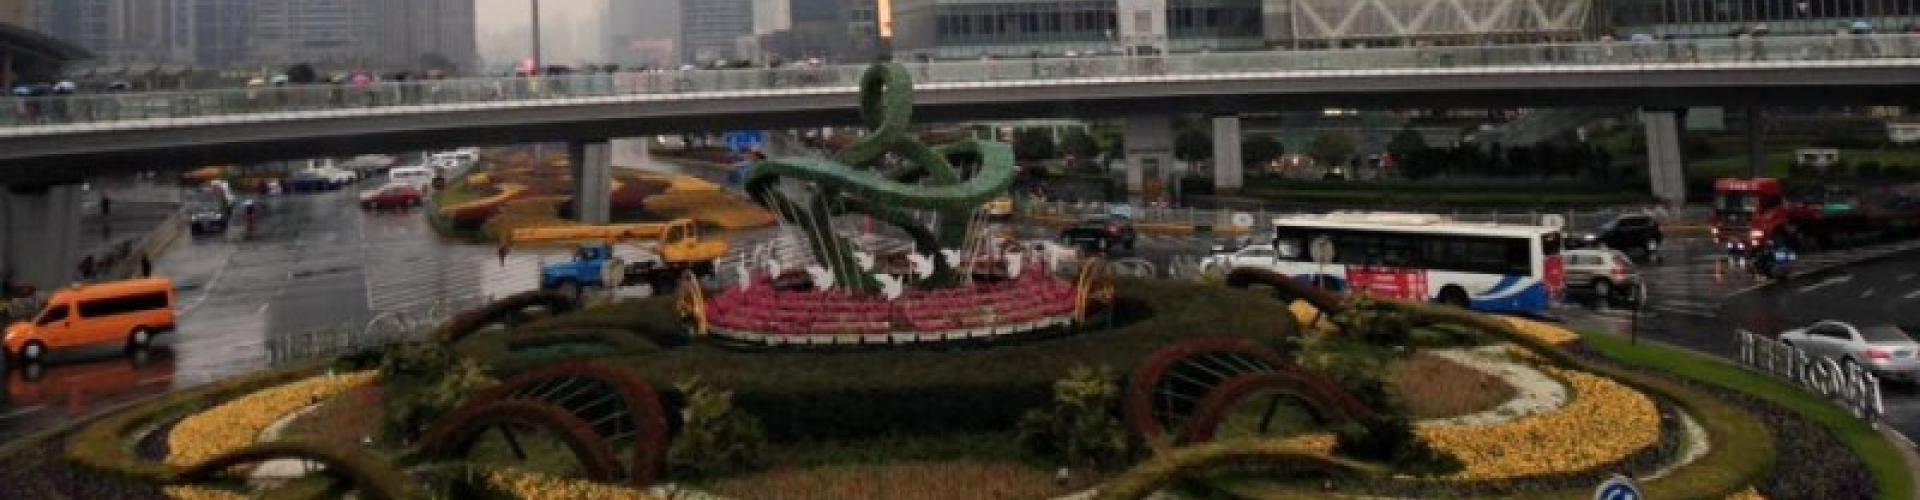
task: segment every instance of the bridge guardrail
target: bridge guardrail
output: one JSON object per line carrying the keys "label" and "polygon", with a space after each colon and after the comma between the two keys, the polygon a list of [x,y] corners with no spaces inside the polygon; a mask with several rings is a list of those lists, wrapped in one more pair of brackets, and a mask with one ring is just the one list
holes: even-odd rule
{"label": "bridge guardrail", "polygon": [[[1384,74],[1389,71],[1524,67],[1551,70],[1607,68],[1628,71],[1695,68],[1726,69],[1745,67],[1813,67],[1836,62],[1920,58],[1920,34],[1731,38],[1520,45],[1500,45],[1199,53],[1149,57],[1093,57],[909,63],[916,84],[960,84],[1013,81],[1054,82],[1315,71],[1325,75]],[[0,98],[0,129],[32,129],[36,126],[273,113],[472,103],[501,103],[628,95],[758,91],[786,93],[801,89],[848,91],[857,86],[865,65],[754,69],[628,72],[530,78],[485,78],[239,88],[173,92],[117,93]]]}

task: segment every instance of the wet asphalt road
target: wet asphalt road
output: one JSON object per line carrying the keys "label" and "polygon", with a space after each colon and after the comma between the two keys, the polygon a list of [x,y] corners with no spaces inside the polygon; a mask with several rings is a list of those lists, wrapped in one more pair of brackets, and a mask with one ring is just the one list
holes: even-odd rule
{"label": "wet asphalt road", "polygon": [[[1800,264],[1803,270],[1826,269],[1798,275],[1779,283],[1761,282],[1741,272],[1730,272],[1723,260],[1703,240],[1669,247],[1662,263],[1641,268],[1652,297],[1639,316],[1637,331],[1640,336],[1736,360],[1738,356],[1737,331],[1745,330],[1770,336],[1826,318],[1865,324],[1920,325],[1920,241],[1903,242],[1805,255]],[[1568,305],[1555,312],[1577,329],[1626,335],[1635,329],[1632,311],[1589,304]],[[1910,438],[1920,437],[1920,389],[1909,383],[1882,381],[1888,424]]]}
{"label": "wet asphalt road", "polygon": [[192,386],[265,368],[267,338],[318,329],[362,326],[378,311],[427,309],[437,302],[468,304],[534,287],[539,260],[556,258],[522,251],[502,267],[492,247],[449,241],[436,236],[418,211],[365,213],[355,205],[355,190],[266,198],[267,211],[249,231],[239,220],[226,234],[186,237],[155,263],[155,273],[175,280],[179,290],[179,332],[161,336],[152,351],[132,359],[115,347],[55,353],[43,367],[16,367],[5,375],[7,401],[0,403],[0,441],[98,411],[118,402]]}

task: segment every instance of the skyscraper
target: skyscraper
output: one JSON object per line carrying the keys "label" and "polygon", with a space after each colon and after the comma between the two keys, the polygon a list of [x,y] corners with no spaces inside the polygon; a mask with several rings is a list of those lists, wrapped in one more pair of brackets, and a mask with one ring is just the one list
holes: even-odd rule
{"label": "skyscraper", "polygon": [[368,49],[376,38],[375,13],[371,6],[375,0],[254,0],[253,5],[253,23],[249,38],[251,63],[263,65],[282,66],[304,62],[330,66],[372,67],[378,55]]}
{"label": "skyscraper", "polygon": [[173,33],[169,24],[174,16],[167,15],[179,0],[59,0],[37,3],[34,14],[37,18],[36,26],[39,30],[92,51],[104,60],[114,62],[167,62]]}
{"label": "skyscraper", "polygon": [[378,31],[372,45],[366,48],[378,66],[396,69],[438,69],[470,72],[478,69],[474,0],[385,0],[374,3]]}
{"label": "skyscraper", "polygon": [[689,0],[681,4],[681,40],[683,57],[687,61],[701,63],[725,60],[744,59],[744,55],[736,53],[736,41],[742,37],[751,34],[754,26],[753,0]]}

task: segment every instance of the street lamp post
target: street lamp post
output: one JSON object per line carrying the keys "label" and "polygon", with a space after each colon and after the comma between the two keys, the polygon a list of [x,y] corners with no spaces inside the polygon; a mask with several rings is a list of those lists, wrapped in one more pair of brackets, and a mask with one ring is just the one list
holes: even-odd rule
{"label": "street lamp post", "polygon": [[531,52],[534,74],[539,74],[544,66],[542,59],[540,9],[540,0],[530,0],[531,20]]}

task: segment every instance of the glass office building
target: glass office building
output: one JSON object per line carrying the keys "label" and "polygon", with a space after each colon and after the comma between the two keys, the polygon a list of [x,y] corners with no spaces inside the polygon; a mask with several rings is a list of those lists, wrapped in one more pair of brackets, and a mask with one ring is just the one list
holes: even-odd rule
{"label": "glass office building", "polygon": [[[1012,0],[983,2],[978,0],[898,0],[895,4],[895,48],[899,54],[944,59],[976,59],[984,56],[1024,57],[1036,54],[1055,56],[1069,53],[1086,54],[1118,54],[1116,6],[1115,0]],[[1264,47],[1262,0],[1167,0],[1169,44],[1174,51],[1254,49]]]}
{"label": "glass office building", "polygon": [[1635,33],[1657,35],[1708,36],[1729,36],[1760,28],[1773,35],[1828,34],[1843,30],[1852,31],[1858,24],[1880,33],[1906,31],[1920,23],[1920,3],[1913,0],[1612,0],[1611,12],[1614,30],[1623,36]]}

